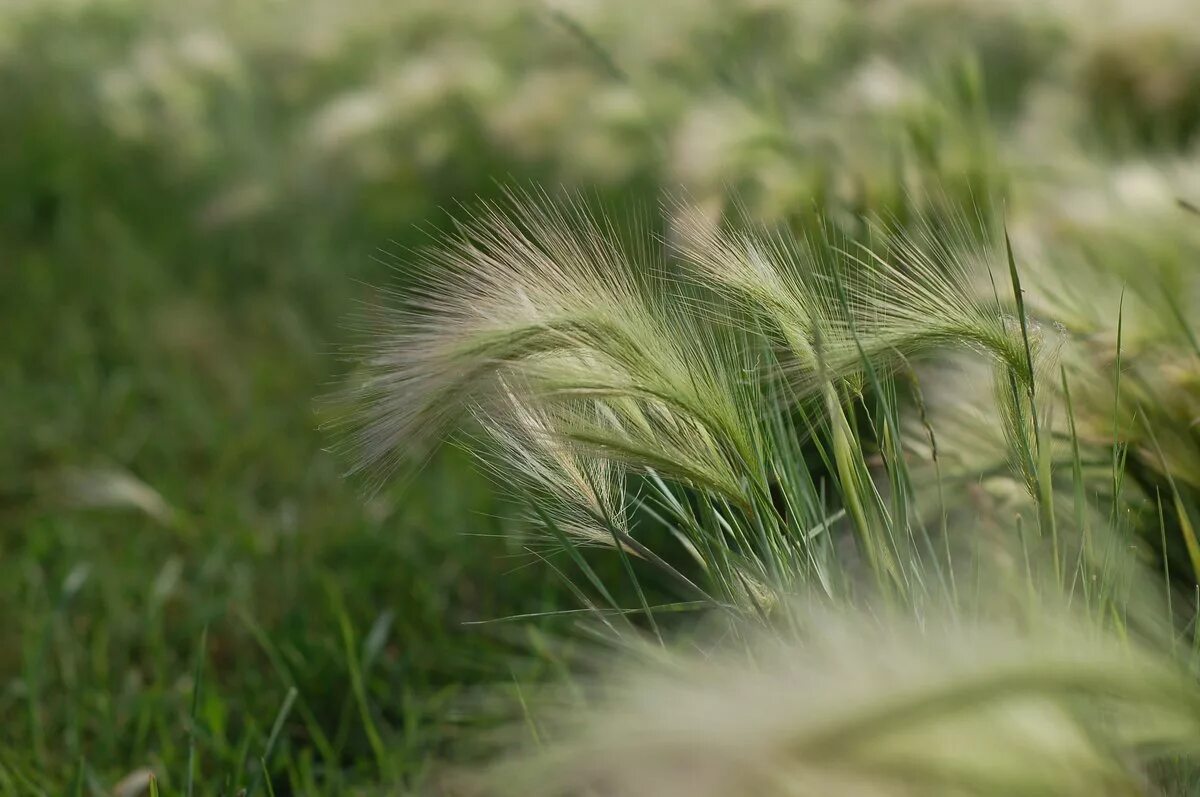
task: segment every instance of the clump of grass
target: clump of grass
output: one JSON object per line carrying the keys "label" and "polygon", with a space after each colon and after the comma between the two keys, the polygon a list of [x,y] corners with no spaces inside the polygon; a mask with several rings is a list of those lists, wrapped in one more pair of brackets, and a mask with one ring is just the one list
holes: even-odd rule
{"label": "clump of grass", "polygon": [[1043,380],[1045,389],[1040,398],[1050,455],[1061,473],[1072,459],[1088,474],[1089,492],[1113,508],[1110,514],[1131,512],[1142,535],[1159,547],[1160,521],[1155,506],[1160,499],[1175,507],[1167,514],[1166,556],[1188,590],[1195,581],[1193,558],[1187,554],[1189,517],[1194,516],[1200,473],[1197,442],[1195,387],[1198,353],[1194,323],[1197,287],[1190,266],[1197,256],[1195,218],[1171,202],[1168,176],[1148,167],[1136,172],[1147,184],[1156,200],[1143,208],[1111,198],[1112,214],[1101,224],[1060,218],[1025,225],[1022,237],[1024,277],[1031,287],[1030,318],[1054,340],[1053,366],[1060,376]]}
{"label": "clump of grass", "polygon": [[[1019,357],[988,356],[970,441],[955,440],[938,402],[960,403],[961,371],[940,383],[914,355],[942,353],[942,344],[888,351],[830,278],[814,324],[783,340],[766,312],[681,265],[691,349],[672,342],[668,362],[719,341],[722,377],[746,397],[754,468],[713,449],[728,438],[642,400],[554,397],[526,374],[498,373],[486,400],[446,419],[479,418],[485,450],[506,486],[518,481],[547,566],[498,577],[522,545],[484,487],[452,457],[426,471],[419,495],[358,501],[314,439],[306,400],[329,376],[320,352],[354,291],[351,275],[378,282],[368,249],[452,197],[490,191],[492,175],[508,173],[642,196],[681,181],[714,208],[743,195],[752,215],[813,232],[813,244],[785,248],[826,254],[852,300],[861,251],[843,241],[826,248],[820,225],[865,238],[864,214],[943,217],[989,194],[1049,189],[1050,199],[1022,206],[1038,219],[1092,214],[1096,192],[1057,193],[1080,165],[1076,139],[1104,138],[1104,157],[1180,148],[1183,176],[1195,134],[1195,14],[1186,0],[1095,10],[1091,4],[907,0],[876,4],[747,2],[484,4],[305,0],[288,13],[227,0],[154,6],[135,0],[18,0],[0,9],[1,119],[19,145],[4,152],[0,313],[5,319],[0,588],[7,622],[1,643],[0,793],[106,793],[129,772],[136,791],[153,768],[161,793],[181,793],[193,739],[199,788],[233,794],[249,782],[292,686],[300,691],[258,791],[331,793],[413,776],[446,749],[453,695],[501,669],[509,639],[461,632],[457,620],[561,609],[572,595],[626,639],[654,621],[669,642],[684,609],[713,605],[735,633],[798,615],[788,594],[802,584],[832,599],[873,590],[918,606],[923,593],[974,594],[978,571],[1002,570],[1025,589],[1025,562],[1043,559],[1094,616],[1126,615],[1126,597],[1104,573],[1111,548],[1081,541],[1116,524],[1122,543],[1170,546],[1176,623],[1189,622],[1195,578],[1185,532],[1198,526],[1195,345],[1178,332],[1196,315],[1186,229],[1120,211],[1079,232],[1095,269],[1064,262],[1061,229],[1042,235],[1054,257],[1040,259],[1014,227],[1018,266],[1030,299],[1039,417],[1035,430]],[[1146,201],[1146,163],[1100,161],[1108,190]],[[346,615],[364,637],[361,666],[338,616],[312,601],[332,582],[344,592]],[[1056,271],[1098,323],[1076,323],[1038,277]],[[203,626],[212,642],[198,718],[188,678]],[[962,541],[1016,538],[1028,545],[971,562]],[[1008,333],[1018,332],[1001,252],[991,254]],[[1151,202],[1198,196],[1194,178],[1149,191]],[[693,458],[646,465],[657,445]],[[581,372],[593,366],[575,350],[553,355]],[[383,767],[367,725],[374,725],[392,761]],[[886,246],[871,249],[895,266],[904,260]],[[557,590],[545,583],[559,570],[573,579]]]}
{"label": "clump of grass", "polygon": [[422,456],[467,413],[495,423],[493,431],[520,429],[527,442],[565,444],[601,453],[610,460],[662,468],[739,501],[747,497],[742,481],[756,460],[756,430],[748,410],[749,390],[739,377],[738,351],[719,342],[662,289],[663,276],[639,270],[581,207],[557,208],[527,205],[510,220],[488,207],[446,251],[434,255],[429,270],[405,308],[376,317],[384,329],[365,362],[368,376],[359,386],[362,410],[354,429],[352,447],[361,454],[359,468],[387,472],[397,454]]}
{"label": "clump of grass", "polygon": [[[1149,608],[1144,577],[1127,555],[1123,520],[1096,523],[1075,442],[1071,502],[1057,498],[1051,410],[1058,343],[1029,318],[1013,247],[960,249],[931,226],[903,233],[883,226],[863,243],[830,236],[802,240],[719,225],[681,210],[667,251],[651,240],[630,246],[580,204],[526,196],[504,209],[488,206],[422,271],[423,286],[403,309],[376,315],[381,333],[369,350],[352,434],[366,470],[393,467],[473,419],[476,447],[506,481],[524,482],[537,524],[584,576],[574,589],[600,630],[623,646],[640,646],[644,629],[661,645],[676,632],[647,596],[671,591],[707,613],[736,651],[729,664],[676,661],[667,682],[651,678],[587,717],[582,727],[537,734],[550,745],[500,778],[517,793],[557,794],[796,793],[1119,793],[1140,787],[1156,751],[1195,752],[1200,691],[1171,654],[1175,638],[1169,613]],[[910,445],[912,418],[901,392],[914,359],[952,347],[981,357],[993,373],[996,416],[1011,480],[1023,494],[1007,519],[959,513],[953,530],[945,517],[962,502],[919,488]],[[615,552],[642,605],[620,606],[582,548],[600,543]],[[795,601],[798,594],[816,595],[829,612]],[[596,766],[595,750],[622,766]]]}
{"label": "clump of grass", "polygon": [[[493,206],[462,229],[462,237],[427,263],[414,297],[402,309],[376,315],[381,334],[371,345],[359,389],[362,412],[353,420],[352,445],[361,455],[360,467],[384,474],[399,454],[419,458],[462,417],[472,413],[527,473],[562,497],[567,483],[581,511],[600,517],[599,527],[621,524],[599,499],[623,473],[660,476],[723,503],[755,528],[748,538],[791,561],[768,579],[781,588],[802,557],[787,533],[788,522],[822,526],[826,507],[814,481],[798,486],[791,473],[802,442],[815,436],[828,441],[824,454],[848,512],[873,560],[899,578],[897,540],[911,537],[905,517],[891,517],[883,526],[867,517],[886,515],[856,440],[859,435],[845,409],[869,383],[882,396],[892,373],[907,358],[953,343],[986,353],[1023,403],[1037,374],[1025,325],[1015,325],[998,297],[976,300],[967,288],[966,260],[936,262],[908,238],[890,238],[895,261],[868,247],[845,249],[829,238],[789,249],[783,238],[703,228],[701,220],[682,218],[678,260],[655,254],[652,246],[628,251],[578,204],[558,208],[518,201],[510,219]],[[770,493],[784,483],[795,486],[793,513],[785,521]],[[900,435],[894,408],[882,407],[881,418],[866,418],[883,434]],[[1012,408],[1009,418],[1023,417],[1024,405]]]}

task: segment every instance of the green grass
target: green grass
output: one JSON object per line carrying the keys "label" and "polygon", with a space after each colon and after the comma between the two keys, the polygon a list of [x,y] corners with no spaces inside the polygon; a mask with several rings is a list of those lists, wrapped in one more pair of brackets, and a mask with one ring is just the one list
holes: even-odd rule
{"label": "green grass", "polygon": [[[388,794],[444,781],[456,763],[487,757],[497,724],[538,728],[539,685],[575,671],[577,636],[627,625],[672,638],[691,623],[697,601],[739,602],[738,616],[757,624],[795,583],[838,592],[837,550],[812,550],[787,561],[794,524],[818,539],[850,526],[868,541],[882,521],[938,504],[902,466],[912,451],[907,357],[971,335],[967,349],[986,348],[1017,377],[1000,385],[1011,412],[988,420],[997,446],[981,447],[945,410],[967,391],[922,371],[940,473],[998,517],[1012,510],[992,475],[1006,472],[1001,421],[1042,510],[1025,522],[1063,537],[1047,554],[1057,578],[1072,574],[1075,529],[1139,530],[1172,554],[1160,563],[1178,584],[1171,618],[1186,625],[1192,602],[1189,545],[1200,507],[1192,279],[1200,229],[1172,203],[1200,191],[1191,174],[1200,81],[1191,26],[1150,23],[1126,37],[1122,20],[1065,17],[1053,6],[996,12],[987,3],[805,4],[789,9],[709,2],[647,13],[634,3],[571,15],[524,2],[494,13],[446,4],[323,3],[259,12],[233,1],[150,12],[142,2],[45,0],[0,10],[0,125],[18,144],[0,150],[0,732],[0,794],[109,794],[120,779],[148,769],[160,794]],[[578,442],[655,471],[628,476],[645,506],[626,506],[639,525],[631,543],[619,516],[581,513],[543,483],[514,498],[510,470],[490,481],[462,450],[444,449],[411,482],[364,495],[367,479],[343,477],[353,458],[328,452],[346,438],[318,428],[336,413],[324,402],[354,368],[343,352],[361,339],[344,320],[387,286],[408,290],[404,251],[450,225],[440,207],[498,196],[500,183],[582,186],[629,239],[648,240],[623,224],[681,186],[701,209],[851,241],[868,239],[867,215],[910,229],[924,220],[936,239],[979,241],[998,202],[1007,199],[1018,275],[1034,318],[1062,320],[1082,346],[1046,350],[1053,383],[1035,396],[1047,408],[1070,388],[1070,435],[1058,438],[1020,422],[1033,397],[1038,331],[959,313],[934,330],[923,323],[954,302],[945,292],[892,294],[886,337],[832,340],[848,289],[831,283],[816,301],[729,271],[731,252],[705,255],[723,302],[769,327],[776,349],[792,345],[820,445],[783,434],[797,418],[754,415],[736,374],[749,354],[745,339],[705,330],[656,352],[627,347],[680,334],[653,306],[644,316],[588,317],[573,330],[633,365],[639,401],[667,393],[690,417],[666,447],[653,435],[615,437],[585,416],[554,417]],[[615,387],[568,371],[551,388],[600,394]],[[880,568],[914,579],[887,538],[874,546]],[[692,367],[716,344],[720,361],[697,383]],[[353,112],[363,101],[384,120],[355,128]],[[591,465],[572,473],[595,486],[613,473]],[[621,555],[570,544],[582,530]],[[1000,261],[996,306],[1013,305]],[[965,595],[977,574],[944,572]],[[930,528],[958,523],[965,512],[953,505]],[[884,496],[870,482],[880,461],[888,466]],[[770,521],[756,525],[738,514],[745,504]],[[853,377],[834,386],[824,374],[849,370]],[[527,551],[529,528],[548,531]],[[611,510],[617,490],[592,505]]]}
{"label": "green grass", "polygon": [[[534,611],[563,599],[541,569],[504,573],[517,563],[496,540],[467,535],[499,533],[503,526],[487,517],[498,508],[460,466],[439,463],[387,518],[371,518],[327,462],[327,471],[304,467],[294,482],[274,481],[282,503],[239,519],[238,502],[221,490],[215,508],[179,506],[190,515],[178,528],[165,528],[130,510],[75,512],[36,510],[6,516],[4,667],[4,782],[13,794],[27,793],[24,781],[55,795],[82,765],[89,789],[113,783],[125,767],[154,767],[166,793],[181,793],[193,738],[201,784],[247,784],[291,688],[297,690],[289,715],[280,719],[269,769],[280,782],[313,780],[319,793],[355,782],[387,783],[421,774],[427,756],[444,752],[444,741],[458,734],[455,703],[463,697],[460,684],[501,679],[505,657],[525,650],[520,638],[460,626],[462,620],[490,618],[518,611]],[[188,477],[160,480],[164,495],[185,494]],[[193,726],[190,720],[197,672],[203,677]],[[512,664],[524,673],[532,665],[521,655]],[[249,490],[264,487],[250,480],[239,483]]]}
{"label": "green grass", "polygon": [[[615,672],[642,658],[652,687],[605,672],[587,698],[533,710],[534,744],[499,757],[488,794],[787,794],[818,788],[828,793],[1079,794],[1137,791],[1157,766],[1189,788],[1200,738],[1193,713],[1200,700],[1193,661],[1179,651],[1190,639],[1172,609],[1169,559],[1157,573],[1139,559],[1166,556],[1163,522],[1147,528],[1130,512],[1140,500],[1115,488],[1109,524],[1084,531],[1107,502],[1085,499],[1058,508],[1059,496],[1109,484],[1081,474],[1080,449],[1096,462],[1125,445],[1092,446],[1055,425],[1054,365],[1078,340],[1055,341],[1028,316],[1013,243],[1002,229],[990,251],[927,228],[877,229],[869,247],[837,237],[794,240],[760,231],[682,221],[670,257],[624,247],[580,204],[519,195],[504,208],[481,208],[413,287],[411,302],[380,316],[376,344],[366,353],[355,442],[366,467],[426,452],[430,437],[481,428],[474,445],[531,500],[547,544],[577,561],[576,597],[595,633],[626,653]],[[1000,437],[992,489],[1008,487],[1008,507],[984,510],[965,497],[982,480],[978,470],[944,474],[912,444],[905,372],[958,346],[992,373],[993,397],[974,402]],[[588,562],[619,560],[637,603],[619,601]],[[970,268],[1008,272],[1013,298],[970,288]],[[702,616],[710,638],[675,621],[682,602]],[[989,629],[1004,639],[980,649],[967,640]],[[647,597],[643,578],[675,599],[666,605]],[[1055,462],[1055,440],[1070,445],[1073,461]],[[929,523],[947,509],[958,512],[953,526]],[[1193,532],[1182,510],[1180,534],[1193,549]],[[772,656],[803,664],[775,673]],[[706,672],[723,655],[728,669]]]}
{"label": "green grass", "polygon": [[[365,249],[338,250],[283,230],[277,252],[302,258],[276,267],[266,232],[241,245],[171,228],[188,209],[178,202],[158,216],[99,202],[113,197],[71,184],[61,193],[59,214],[47,230],[9,224],[0,298],[6,328],[0,358],[4,376],[0,583],[0,668],[1,673],[0,787],[10,794],[59,794],[73,782],[98,795],[134,768],[153,768],[162,794],[183,794],[193,745],[200,794],[262,782],[260,763],[276,721],[274,751],[265,764],[277,789],[330,793],[356,783],[385,784],[414,781],[457,731],[462,685],[506,679],[505,656],[524,647],[517,638],[459,624],[558,604],[564,591],[499,537],[509,526],[487,483],[451,452],[406,490],[387,490],[367,500],[360,484],[342,478],[348,463],[325,451],[335,440],[319,430],[321,404],[348,367],[336,351],[349,337],[339,321],[367,291],[354,278],[386,279]],[[138,500],[117,498],[114,506],[91,506],[114,472],[136,476],[170,511],[147,511]],[[204,682],[192,721],[195,674]],[[286,717],[279,714],[293,688],[297,691]],[[372,734],[384,756],[372,755]]]}

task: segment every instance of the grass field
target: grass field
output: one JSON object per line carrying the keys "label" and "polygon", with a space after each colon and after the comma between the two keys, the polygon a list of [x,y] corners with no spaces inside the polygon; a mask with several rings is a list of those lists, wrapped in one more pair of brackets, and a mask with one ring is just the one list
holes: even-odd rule
{"label": "grass field", "polygon": [[[1200,352],[1193,329],[1200,306],[1200,217],[1185,208],[1200,202],[1200,21],[1186,2],[1117,3],[1104,15],[1072,3],[894,0],[859,2],[474,3],[191,0],[167,6],[134,0],[19,0],[0,9],[0,256],[0,794],[435,794],[496,749],[495,727],[530,721],[524,701],[547,684],[568,682],[591,638],[574,613],[595,584],[568,547],[540,558],[522,535],[541,524],[506,473],[492,479],[461,446],[442,446],[422,470],[370,492],[330,422],[344,409],[337,391],[360,376],[354,314],[412,286],[411,254],[513,187],[539,186],[556,206],[579,193],[620,227],[631,217],[674,236],[679,196],[703,224],[721,219],[870,240],[869,216],[971,242],[1006,224],[1031,308],[1055,357],[1048,380],[1072,384],[1069,401],[1047,412],[1060,435],[1014,467],[1013,489],[1000,483],[1003,418],[945,424],[940,465],[968,499],[941,511],[968,529],[1002,527],[1016,516],[1066,536],[1105,526],[1168,578],[1170,639],[1191,645],[1200,499]],[[830,511],[857,518],[846,484],[883,478],[877,462],[896,463],[867,406],[917,418],[916,405],[867,379],[858,417],[848,455],[827,460]],[[680,601],[670,576],[616,554],[611,546],[584,558],[619,607]],[[940,348],[946,336],[920,348],[923,400],[935,418],[987,404]],[[648,542],[733,510],[710,496],[682,447],[649,471],[679,469],[688,512],[643,519]],[[1147,777],[1144,793],[1188,793],[1192,747],[1179,742],[1170,775]],[[1002,271],[1000,338],[1017,341],[1010,275]],[[1028,333],[1010,359],[1037,381]],[[691,634],[687,612],[663,612],[665,633]],[[721,292],[723,260],[695,288]],[[634,468],[633,489],[655,493],[646,469]],[[851,644],[829,656],[869,656]],[[899,523],[896,503],[878,516]]]}

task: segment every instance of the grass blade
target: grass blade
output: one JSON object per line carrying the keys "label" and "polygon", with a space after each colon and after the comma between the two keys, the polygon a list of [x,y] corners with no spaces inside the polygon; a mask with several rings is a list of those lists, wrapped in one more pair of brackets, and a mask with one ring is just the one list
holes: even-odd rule
{"label": "grass blade", "polygon": [[207,632],[207,625],[202,631],[194,668],[192,696],[189,723],[186,786],[185,792],[188,797],[193,797],[194,791],[196,760],[196,739],[198,723],[199,704],[202,688],[202,678],[206,652]]}

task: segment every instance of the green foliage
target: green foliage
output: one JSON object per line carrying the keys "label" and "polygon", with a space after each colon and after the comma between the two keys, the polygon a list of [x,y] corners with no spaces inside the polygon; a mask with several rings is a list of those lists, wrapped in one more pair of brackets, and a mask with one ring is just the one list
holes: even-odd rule
{"label": "green foliage", "polygon": [[[1194,536],[1200,517],[1195,263],[1200,225],[1175,199],[1197,199],[1195,17],[1187,0],[1119,5],[1104,15],[1075,0],[827,2],[444,2],[14,0],[0,9],[0,122],[13,144],[0,149],[0,614],[0,794],[366,794],[454,785],[445,767],[511,747],[486,731],[513,720],[552,743],[561,714],[543,711],[544,683],[565,681],[571,709],[640,725],[645,716],[579,682],[597,641],[657,657],[696,677],[659,696],[670,704],[713,689],[681,644],[726,662],[760,646],[807,647],[806,616],[869,638],[884,617],[912,670],[871,671],[862,638],[798,671],[761,668],[762,683],[812,678],[859,661],[882,684],[904,685],[944,663],[918,649],[982,637],[1036,667],[1063,662],[1030,620],[1046,612],[1084,633],[1111,693],[1015,695],[1012,715],[1037,715],[1080,764],[1077,788],[1137,789],[1137,776],[1185,792],[1192,774],[1172,758],[1189,730],[1159,698],[1190,706],[1192,683],[1160,678],[1156,695],[1128,691],[1122,674],[1172,672],[1193,662]],[[857,766],[921,765],[914,778],[993,773],[992,760],[932,760],[941,733],[977,734],[980,721],[952,718],[849,759]],[[375,402],[358,429],[369,475],[343,479],[344,405],[312,402],[348,379]],[[497,181],[556,186],[515,220],[493,207],[458,228],[438,207],[498,197]],[[341,320],[356,303],[402,311],[366,311],[367,367],[343,364]],[[456,242],[413,275],[413,254],[430,233]],[[400,450],[427,465],[403,485],[386,482]],[[491,485],[460,451],[434,448],[450,429],[483,460]],[[987,738],[998,760],[1025,753],[1008,729]],[[1146,583],[1132,560],[1146,559],[1179,590]],[[1015,300],[1000,225],[1008,228],[1024,312]],[[986,658],[945,661],[950,674],[986,672]],[[1024,774],[1048,790],[1060,772],[1031,766]],[[1146,725],[1124,722],[1125,701],[1141,701]],[[399,263],[398,298],[365,286],[387,284]],[[569,757],[550,768],[580,786]],[[589,190],[588,210],[562,198]],[[663,217],[628,210],[664,203]]]}
{"label": "green foliage", "polygon": [[[382,315],[367,362],[353,438],[370,468],[395,451],[423,456],[431,433],[447,435],[473,417],[486,436],[472,442],[510,482],[520,480],[552,547],[573,558],[586,575],[573,590],[601,633],[619,645],[638,647],[643,636],[580,550],[607,542],[620,558],[653,638],[664,645],[663,619],[647,601],[638,571],[649,571],[719,625],[718,639],[743,641],[732,674],[707,674],[685,688],[651,688],[670,706],[700,707],[666,712],[646,695],[597,709],[585,702],[560,712],[594,719],[536,731],[539,751],[499,767],[492,783],[500,793],[584,794],[729,793],[1122,793],[1144,780],[1162,748],[1190,756],[1200,740],[1187,705],[1200,703],[1172,616],[1146,597],[1148,577],[1129,552],[1130,521],[1115,512],[1105,528],[1089,527],[1088,485],[1076,460],[1067,473],[1053,457],[1054,361],[1058,348],[1032,327],[1011,240],[989,253],[933,235],[882,229],[860,254],[825,239],[792,249],[785,238],[715,226],[677,213],[677,257],[655,258],[650,247],[622,250],[583,206],[516,197],[507,214],[486,207],[442,253],[401,310]],[[957,345],[990,363],[1004,460],[1023,499],[1007,513],[930,527],[931,510],[957,507],[936,468],[937,504],[914,486],[931,476],[904,441],[906,408],[898,399],[900,367]],[[814,607],[794,602],[806,592],[833,606],[835,632],[865,646],[879,642],[850,612],[859,605],[890,629],[915,628],[899,645],[969,650],[966,675],[944,658],[919,660],[913,673],[880,672],[863,678],[879,693],[871,698],[841,681],[867,653],[855,651],[782,676],[760,661],[752,640],[763,635],[800,657],[814,645]],[[996,621],[1016,624],[996,647],[1017,658],[1019,673],[971,640],[972,632]],[[971,287],[969,267],[1009,274],[1013,306]],[[820,694],[846,689],[847,703],[781,705],[775,693],[807,693],[818,682]],[[1013,742],[999,716],[1025,713],[1038,747]],[[1097,640],[1099,648],[1068,644],[1087,664],[1060,660],[1052,638]],[[1056,511],[1056,482],[1074,480],[1074,512]],[[687,672],[727,645],[690,640],[704,652],[674,665]],[[1167,470],[1186,547],[1194,555],[1195,535]],[[671,537],[642,542],[639,515],[665,527]],[[959,739],[962,759],[938,752],[942,737]],[[975,536],[989,520],[1001,536],[988,541]],[[1062,627],[1038,629],[1066,606]],[[923,638],[930,626],[950,636],[941,642]],[[1020,557],[1025,578],[1004,572]],[[1068,437],[1077,461],[1082,441]]]}

